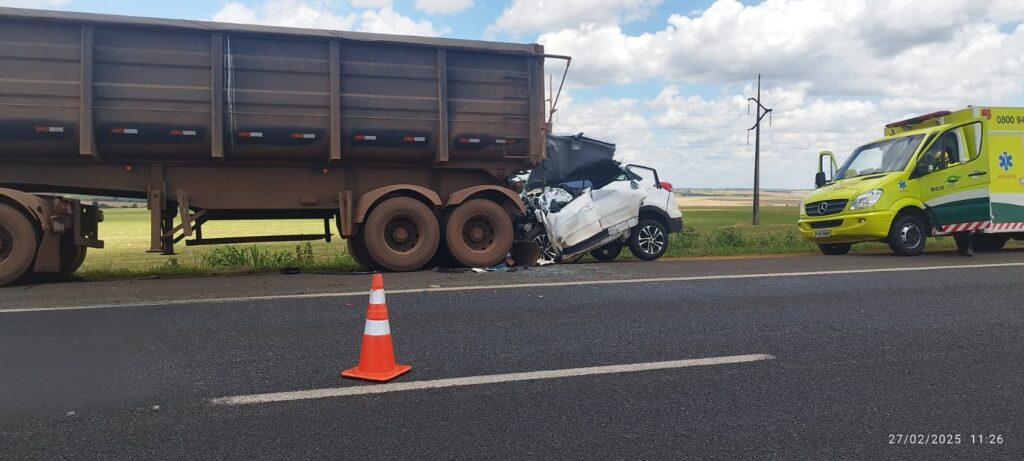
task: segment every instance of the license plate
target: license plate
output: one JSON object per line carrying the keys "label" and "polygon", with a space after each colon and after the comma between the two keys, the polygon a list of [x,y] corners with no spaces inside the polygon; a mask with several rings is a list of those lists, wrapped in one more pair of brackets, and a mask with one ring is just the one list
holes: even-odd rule
{"label": "license plate", "polygon": [[638,218],[633,218],[625,222],[620,223],[609,228],[608,231],[610,235],[613,235],[621,233],[631,228],[636,226],[638,223]]}
{"label": "license plate", "polygon": [[814,231],[814,237],[817,238],[824,238],[831,237],[832,234],[831,229],[820,229]]}

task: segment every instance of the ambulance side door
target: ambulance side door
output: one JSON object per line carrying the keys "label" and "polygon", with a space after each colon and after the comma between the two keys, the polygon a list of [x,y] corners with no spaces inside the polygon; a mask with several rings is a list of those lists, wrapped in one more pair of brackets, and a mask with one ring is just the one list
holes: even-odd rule
{"label": "ambulance side door", "polygon": [[982,123],[976,122],[948,130],[937,136],[919,158],[911,177],[919,180],[921,198],[939,225],[985,221],[990,220],[988,184],[990,180],[988,159],[981,144]]}

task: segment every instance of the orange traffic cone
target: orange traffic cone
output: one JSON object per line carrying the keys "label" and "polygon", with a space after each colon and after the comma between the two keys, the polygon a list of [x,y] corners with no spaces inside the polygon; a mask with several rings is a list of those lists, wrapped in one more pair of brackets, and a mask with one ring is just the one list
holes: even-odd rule
{"label": "orange traffic cone", "polygon": [[357,366],[341,372],[341,376],[376,381],[388,381],[411,370],[411,366],[396,364],[387,313],[382,274],[374,273],[372,277],[370,296],[360,354],[360,358]]}

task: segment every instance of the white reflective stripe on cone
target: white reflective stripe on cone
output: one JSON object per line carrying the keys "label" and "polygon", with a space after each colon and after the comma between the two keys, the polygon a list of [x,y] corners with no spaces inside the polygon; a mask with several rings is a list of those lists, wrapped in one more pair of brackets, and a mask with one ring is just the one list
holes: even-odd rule
{"label": "white reflective stripe on cone", "polygon": [[364,335],[373,336],[379,336],[390,335],[390,329],[388,320],[371,320],[367,319],[365,324]]}
{"label": "white reflective stripe on cone", "polygon": [[385,294],[383,289],[379,289],[377,290],[371,290],[369,300],[369,304],[385,304]]}

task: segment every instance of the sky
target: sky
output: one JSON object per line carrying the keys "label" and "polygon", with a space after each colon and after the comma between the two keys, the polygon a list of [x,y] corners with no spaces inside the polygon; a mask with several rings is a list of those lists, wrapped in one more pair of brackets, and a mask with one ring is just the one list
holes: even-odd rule
{"label": "sky", "polygon": [[[757,74],[762,74],[762,102],[774,111],[761,129],[761,187],[768,189],[812,189],[818,150],[833,150],[842,161],[855,147],[880,137],[885,123],[939,110],[955,110],[969,105],[1024,106],[1024,0],[769,0],[765,1],[709,0],[259,0],[224,1],[194,0],[132,2],[104,0],[0,0],[2,6],[317,28],[543,44],[547,53],[574,57],[554,121],[554,132],[584,134],[618,144],[618,159],[653,167],[677,188],[752,188],[754,148],[754,112],[747,99],[756,94]],[[548,60],[545,70],[559,81],[564,65],[562,61]]]}

